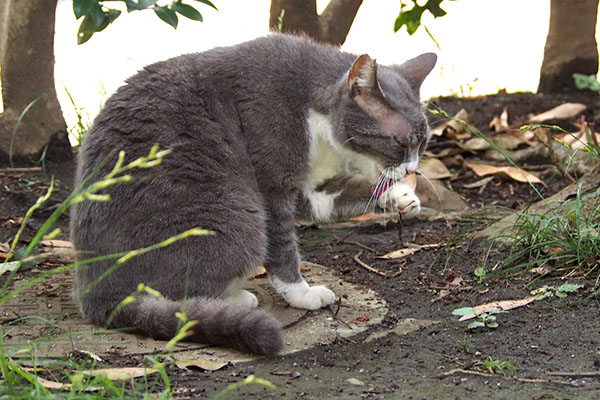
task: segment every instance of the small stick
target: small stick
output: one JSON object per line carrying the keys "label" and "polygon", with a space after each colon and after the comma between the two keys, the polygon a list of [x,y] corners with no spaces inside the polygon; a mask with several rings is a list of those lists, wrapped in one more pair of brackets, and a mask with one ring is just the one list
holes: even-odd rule
{"label": "small stick", "polygon": [[42,168],[40,167],[32,167],[28,168],[0,168],[0,173],[11,172],[37,172],[42,171]]}
{"label": "small stick", "polygon": [[358,253],[353,257],[356,262],[362,267],[368,270],[369,271],[377,274],[384,277],[387,277],[387,274],[369,265],[364,262],[359,258],[362,253],[362,251]]}
{"label": "small stick", "polygon": [[600,371],[595,371],[591,372],[548,372],[549,377],[550,376],[554,376],[567,377],[579,378],[600,377]]}
{"label": "small stick", "polygon": [[359,242],[355,241],[346,240],[347,236],[340,238],[336,235],[332,235],[336,240],[335,244],[339,244],[342,243],[355,245],[364,249],[368,250],[372,252],[377,253],[377,251],[371,247],[370,247]]}
{"label": "small stick", "polygon": [[554,164],[564,177],[572,183],[576,183],[576,180],[570,174],[561,164],[560,159],[554,150],[552,146],[553,139],[550,131],[548,129],[547,134],[547,140],[542,142],[547,149],[550,157]]}
{"label": "small stick", "polygon": [[398,211],[398,237],[400,242],[402,242],[403,226],[403,222],[402,215],[400,211]]}
{"label": "small stick", "polygon": [[564,385],[574,387],[580,387],[581,384],[571,382],[559,381],[555,380],[535,379],[528,378],[508,377],[504,376],[500,374],[492,374],[476,371],[458,368],[446,372],[439,375],[435,376],[435,378],[442,379],[455,374],[460,373],[480,376],[487,377],[495,377],[507,380],[528,383],[543,383]]}

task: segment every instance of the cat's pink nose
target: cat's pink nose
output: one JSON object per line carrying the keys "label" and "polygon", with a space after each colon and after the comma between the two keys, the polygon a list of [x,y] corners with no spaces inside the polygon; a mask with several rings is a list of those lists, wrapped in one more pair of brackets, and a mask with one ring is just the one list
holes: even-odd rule
{"label": "cat's pink nose", "polygon": [[417,171],[410,169],[406,169],[406,175],[410,175],[415,173]]}

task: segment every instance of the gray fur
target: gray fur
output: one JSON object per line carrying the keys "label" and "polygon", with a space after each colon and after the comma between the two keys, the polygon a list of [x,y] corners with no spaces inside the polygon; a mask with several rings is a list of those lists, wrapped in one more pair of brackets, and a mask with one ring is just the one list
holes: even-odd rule
{"label": "gray fur", "polygon": [[[352,70],[356,57],[300,37],[274,34],[239,45],[178,57],[146,67],[130,79],[107,102],[80,149],[77,177],[78,185],[108,156],[107,167],[97,175],[102,176],[115,161],[113,150],[125,150],[127,162],[147,154],[153,144],[173,150],[157,168],[134,172],[134,183],[108,188],[112,202],[83,202],[73,207],[71,220],[73,245],[87,257],[149,246],[193,227],[213,230],[216,235],[190,238],[133,259],[85,292],[113,262],[99,262],[78,269],[75,292],[85,316],[94,323],[105,326],[116,305],[143,283],[163,294],[164,298],[140,296],[111,320],[110,327],[131,327],[143,334],[164,340],[174,336],[178,327],[174,312],[185,309],[188,319],[199,321],[190,339],[262,354],[276,354],[284,344],[279,322],[263,311],[218,301],[234,280],[246,278],[262,263],[271,275],[289,284],[301,281],[294,229],[294,212],[302,213],[302,187],[309,172],[308,157],[310,137],[307,133],[307,117],[309,108],[331,118],[336,140],[353,150],[377,159],[385,166],[402,163],[404,146],[422,146],[429,134],[419,101],[418,88],[435,63],[435,55],[424,55],[425,60],[413,59],[410,67],[377,67],[370,65]],[[341,210],[335,217],[344,217],[362,212],[369,199],[372,182],[346,177],[323,183],[318,190],[346,191],[335,200]],[[363,74],[375,72],[375,87],[361,87]],[[402,132],[386,122],[389,115],[402,122]],[[410,83],[398,73],[403,70]]]}

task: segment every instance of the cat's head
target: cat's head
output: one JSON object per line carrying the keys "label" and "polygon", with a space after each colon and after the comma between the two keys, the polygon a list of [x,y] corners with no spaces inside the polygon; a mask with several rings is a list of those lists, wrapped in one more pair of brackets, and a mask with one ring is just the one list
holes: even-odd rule
{"label": "cat's head", "polygon": [[425,78],[432,70],[438,57],[432,53],[426,53],[397,66],[381,67],[368,55],[361,55],[356,59],[341,84],[334,134],[338,142],[355,152],[363,154],[377,161],[384,175],[393,179],[398,179],[415,171],[430,136],[430,132],[419,96],[420,87]]}

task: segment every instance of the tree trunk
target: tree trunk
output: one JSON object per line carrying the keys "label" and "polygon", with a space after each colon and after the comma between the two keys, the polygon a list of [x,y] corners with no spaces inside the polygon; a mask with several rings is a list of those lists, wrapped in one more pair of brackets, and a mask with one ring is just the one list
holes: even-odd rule
{"label": "tree trunk", "polygon": [[316,0],[271,0],[269,27],[274,30],[278,30],[279,18],[282,10],[285,10],[282,27],[282,32],[300,33],[304,33],[316,40],[335,45],[342,45],[345,41],[351,26],[363,0],[331,0],[326,9],[318,16],[316,9]]}
{"label": "tree trunk", "polygon": [[579,73],[590,75],[596,75],[598,71],[598,49],[595,37],[596,20],[598,11],[598,0],[551,0],[551,10],[549,30],[545,46],[543,63],[541,68],[538,92],[545,93],[567,92],[576,90],[572,74]]}
{"label": "tree trunk", "polygon": [[56,94],[54,83],[54,29],[57,0],[3,0],[0,6],[0,64],[4,112],[0,114],[0,162],[5,162],[10,157],[19,162],[36,160],[46,148],[46,158],[57,161],[73,158],[67,136],[66,126]]}

